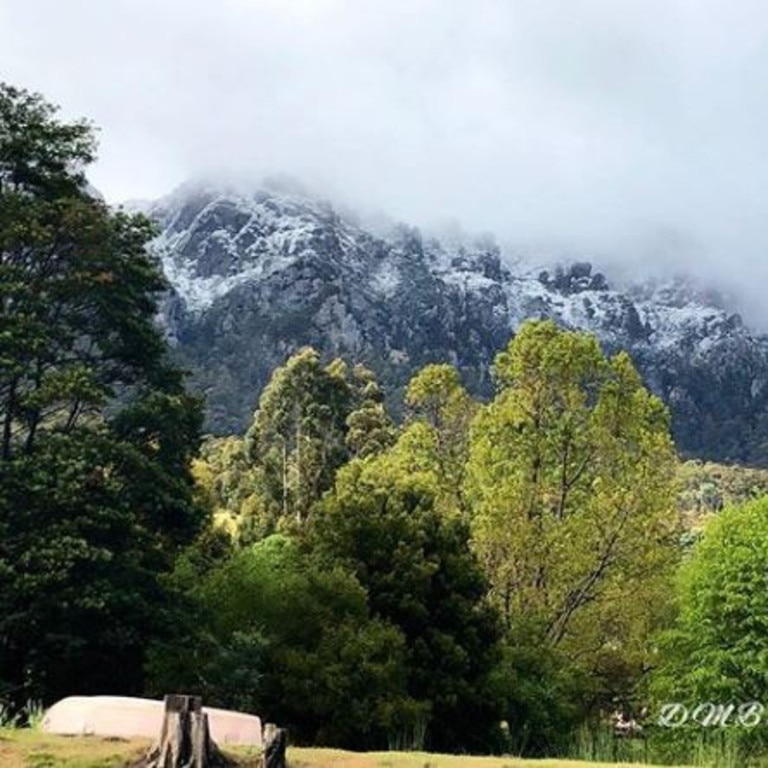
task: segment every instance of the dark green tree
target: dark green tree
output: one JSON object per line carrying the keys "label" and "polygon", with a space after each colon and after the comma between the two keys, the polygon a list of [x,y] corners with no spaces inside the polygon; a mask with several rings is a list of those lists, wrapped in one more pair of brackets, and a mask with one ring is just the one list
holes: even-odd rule
{"label": "dark green tree", "polygon": [[372,614],[400,629],[407,641],[407,692],[421,705],[410,725],[394,736],[394,743],[411,748],[422,746],[449,751],[486,751],[498,746],[498,708],[488,680],[498,659],[500,627],[496,614],[485,601],[486,585],[478,562],[468,548],[469,530],[458,515],[444,515],[436,508],[434,490],[418,476],[407,471],[397,446],[379,457],[354,461],[338,473],[336,487],[315,513],[306,539],[315,555],[331,567],[335,565],[353,573],[365,589]]}
{"label": "dark green tree", "polygon": [[361,748],[386,747],[386,735],[405,719],[414,704],[405,693],[405,645],[402,633],[384,621],[370,618],[364,590],[352,575],[337,567],[328,568],[302,553],[294,540],[279,533],[236,552],[202,574],[186,556],[181,559],[175,577],[189,602],[184,621],[185,654],[177,654],[175,645],[156,644],[151,654],[152,685],[157,694],[180,685],[202,692],[209,703],[254,712],[289,727],[295,742]]}
{"label": "dark green tree", "polygon": [[197,444],[201,420],[200,404],[184,392],[181,373],[167,361],[165,343],[154,322],[157,294],[166,284],[146,245],[154,230],[146,218],[113,211],[90,191],[83,175],[95,152],[94,131],[88,123],[59,121],[56,109],[39,95],[0,84],[0,536],[0,674],[23,698],[34,696],[48,699],[71,692],[141,690],[143,650],[148,640],[166,626],[165,596],[156,576],[169,568],[177,551],[196,535],[204,516],[192,501],[189,463]]}

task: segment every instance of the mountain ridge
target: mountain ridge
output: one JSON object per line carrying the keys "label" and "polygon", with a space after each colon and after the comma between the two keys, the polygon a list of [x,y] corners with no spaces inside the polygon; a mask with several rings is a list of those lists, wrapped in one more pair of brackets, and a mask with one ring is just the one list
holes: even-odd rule
{"label": "mountain ridge", "polygon": [[197,183],[185,185],[144,209],[161,230],[152,246],[172,287],[162,305],[162,322],[180,358],[192,371],[192,385],[208,395],[208,428],[217,433],[240,431],[250,418],[259,393],[272,370],[300,346],[313,345],[326,357],[340,356],[370,365],[395,396],[415,370],[428,362],[447,361],[457,366],[470,390],[480,397],[490,394],[489,366],[525,318],[550,317],[565,327],[594,332],[608,351],[628,350],[649,386],[671,406],[675,439],[685,456],[768,465],[768,336],[753,332],[713,293],[682,278],[612,287],[605,275],[584,260],[530,272],[506,263],[502,249],[486,236],[448,245],[403,223],[373,230],[358,218],[297,189],[246,188]]}

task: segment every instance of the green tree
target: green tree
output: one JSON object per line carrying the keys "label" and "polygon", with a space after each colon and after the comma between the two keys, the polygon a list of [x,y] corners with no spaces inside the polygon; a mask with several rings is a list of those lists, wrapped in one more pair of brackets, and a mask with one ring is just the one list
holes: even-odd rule
{"label": "green tree", "polygon": [[245,440],[235,436],[222,438],[208,437],[203,441],[199,457],[192,462],[192,470],[199,501],[213,512],[213,521],[215,526],[226,531],[239,542],[244,544],[264,538],[274,531],[275,525],[274,511],[270,506],[265,494],[263,470],[248,459]]}
{"label": "green tree", "polygon": [[157,694],[182,685],[203,693],[209,703],[254,712],[291,728],[292,738],[303,743],[365,748],[386,746],[386,733],[398,725],[413,705],[405,693],[405,648],[402,633],[384,621],[369,618],[365,592],[353,576],[336,567],[327,569],[303,554],[293,540],[283,535],[274,535],[232,554],[203,573],[186,558],[181,559],[175,578],[190,604],[182,624],[186,627],[185,654],[178,654],[176,645],[157,644],[151,654],[152,685]]}
{"label": "green tree", "polygon": [[460,382],[458,371],[452,366],[445,364],[432,364],[426,366],[411,379],[405,392],[405,403],[407,408],[413,447],[419,446],[425,463],[434,473],[439,505],[446,510],[457,510],[467,516],[468,510],[464,492],[464,482],[468,456],[470,424],[477,410],[477,406]]}
{"label": "green tree", "polygon": [[346,442],[352,456],[362,458],[381,453],[393,444],[395,437],[395,428],[385,408],[384,401],[384,394],[371,371],[359,364],[352,369],[352,384],[354,396],[354,406],[346,421],[347,429]]}
{"label": "green tree", "polygon": [[498,745],[497,706],[490,684],[490,675],[498,657],[499,626],[495,612],[484,601],[486,585],[477,562],[468,545],[468,526],[457,516],[445,516],[436,508],[434,492],[427,477],[408,471],[408,442],[374,458],[353,461],[338,473],[336,485],[314,515],[307,540],[313,552],[330,567],[336,565],[354,574],[365,590],[372,615],[399,628],[407,642],[407,693],[422,706],[412,712],[416,719],[399,734],[393,734],[393,743],[414,748],[424,744],[419,728],[424,728],[429,747],[445,750],[488,750]]}
{"label": "green tree", "polygon": [[491,581],[493,600],[500,609],[511,632],[518,623],[540,626],[539,642],[549,643],[602,678],[603,692],[617,686],[626,694],[647,665],[648,639],[663,615],[664,597],[676,551],[677,517],[673,512],[672,487],[674,456],[667,411],[659,400],[647,392],[626,353],[606,360],[593,336],[560,330],[551,321],[526,323],[493,366],[499,393],[478,415],[472,427],[467,489],[473,516],[473,543]]}
{"label": "green tree", "polygon": [[539,627],[519,621],[506,635],[503,642],[502,657],[492,673],[491,682],[493,693],[500,703],[500,710],[506,725],[505,752],[536,757],[546,757],[566,752],[571,745],[574,731],[584,720],[584,702],[591,690],[590,681],[560,650],[542,642]]}
{"label": "green tree", "polygon": [[156,576],[171,566],[176,551],[196,535],[204,515],[193,502],[189,461],[196,447],[201,421],[200,404],[183,391],[181,374],[166,359],[164,341],[154,323],[157,294],[166,284],[145,247],[154,230],[145,218],[112,211],[88,191],[83,172],[95,155],[93,129],[85,122],[64,123],[41,96],[0,84],[0,535],[0,676],[14,685],[22,698],[32,695],[48,699],[72,691],[141,690],[143,649],[148,639],[165,628],[165,597]]}
{"label": "green tree", "polygon": [[664,704],[680,703],[692,714],[698,706],[710,702],[725,708],[732,704],[737,708],[729,719],[730,727],[704,728],[701,720],[708,712],[700,711],[697,721],[691,720],[680,728],[660,729],[657,739],[674,749],[669,756],[683,761],[701,741],[711,748],[720,747],[714,739],[726,737],[740,764],[749,765],[747,754],[764,754],[768,746],[763,727],[747,728],[738,726],[738,706],[751,702],[765,703],[768,692],[768,591],[765,586],[768,569],[768,498],[763,498],[738,506],[729,507],[708,522],[678,574],[675,590],[677,613],[673,626],[659,635],[651,689],[654,701],[653,712],[658,717]]}
{"label": "green tree", "polygon": [[371,371],[358,364],[350,371],[346,363],[338,359],[325,366],[313,348],[304,348],[289,358],[285,365],[277,369],[260,396],[259,405],[245,439],[246,456],[259,487],[262,502],[261,517],[272,522],[266,530],[274,530],[280,520],[300,525],[305,521],[313,506],[332,485],[336,471],[354,455],[363,456],[377,454],[391,444],[394,438],[394,428],[383,406],[383,395]]}
{"label": "green tree", "polygon": [[656,691],[669,701],[692,702],[764,701],[768,692],[768,591],[765,586],[768,569],[768,498],[763,498],[743,505],[727,508],[709,522],[687,561],[681,567],[676,586],[678,612],[674,628],[664,633],[655,685]]}
{"label": "green tree", "polygon": [[346,437],[346,419],[350,410],[352,394],[347,378],[346,366],[339,360],[327,366],[322,365],[315,349],[305,348],[294,355],[281,367],[276,370],[261,395],[253,423],[245,437],[248,459],[262,470],[265,496],[275,520],[282,518],[300,523],[305,520],[312,505],[332,484],[335,471],[347,458]]}

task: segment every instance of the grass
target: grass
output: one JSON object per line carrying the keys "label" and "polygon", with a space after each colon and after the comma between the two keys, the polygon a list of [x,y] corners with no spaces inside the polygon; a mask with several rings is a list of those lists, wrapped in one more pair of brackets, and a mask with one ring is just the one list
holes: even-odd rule
{"label": "grass", "polygon": [[[67,737],[50,735],[34,729],[0,729],[0,767],[5,768],[122,768],[141,757],[149,747],[149,741],[105,739],[94,737]],[[599,768],[628,768],[628,763],[598,763],[562,760],[521,760],[513,758],[450,756],[411,752],[356,753],[330,749],[290,748],[288,752],[289,768]],[[238,758],[242,768],[257,768],[260,762],[257,754],[250,750],[234,750],[232,754]]]}
{"label": "grass", "polygon": [[85,768],[119,768],[125,765],[128,761],[141,755],[149,745],[139,741],[130,742],[92,738],[73,738],[50,735],[34,729],[0,729],[0,764],[5,768]]}
{"label": "grass", "polygon": [[548,760],[525,760],[508,757],[476,757],[460,755],[441,755],[413,752],[404,753],[396,752],[357,753],[326,749],[289,748],[288,759],[290,768],[599,768],[627,768],[631,765],[641,766],[641,764],[603,762],[599,763],[556,759]]}
{"label": "grass", "polygon": [[[150,741],[138,739],[131,740],[94,737],[72,737],[52,735],[33,729],[7,728],[0,730],[0,767],[5,768],[123,768],[141,758],[150,747]],[[233,755],[238,758],[241,768],[258,768],[260,762],[258,754],[253,750],[241,749]]]}

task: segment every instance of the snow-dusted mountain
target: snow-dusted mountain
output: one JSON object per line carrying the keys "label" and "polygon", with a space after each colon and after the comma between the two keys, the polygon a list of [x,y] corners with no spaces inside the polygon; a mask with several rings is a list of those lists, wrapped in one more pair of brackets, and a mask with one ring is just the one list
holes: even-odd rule
{"label": "snow-dusted mountain", "polygon": [[507,267],[498,248],[486,239],[447,246],[404,225],[373,228],[302,192],[264,189],[248,193],[224,187],[189,184],[146,208],[162,229],[154,244],[173,289],[163,307],[163,322],[181,357],[193,373],[193,383],[208,395],[208,427],[217,432],[242,430],[271,371],[296,349],[310,343],[330,357],[338,355],[368,363],[392,390],[402,386],[414,371],[429,361],[448,361],[460,367],[469,388],[481,395],[489,394],[488,366],[522,321],[530,317],[552,317],[565,326],[593,331],[610,351],[623,347],[631,353],[649,385],[671,405],[678,447],[690,455],[768,464],[768,338],[753,333],[717,300],[682,280],[612,289],[606,278],[584,262],[533,273]]}

